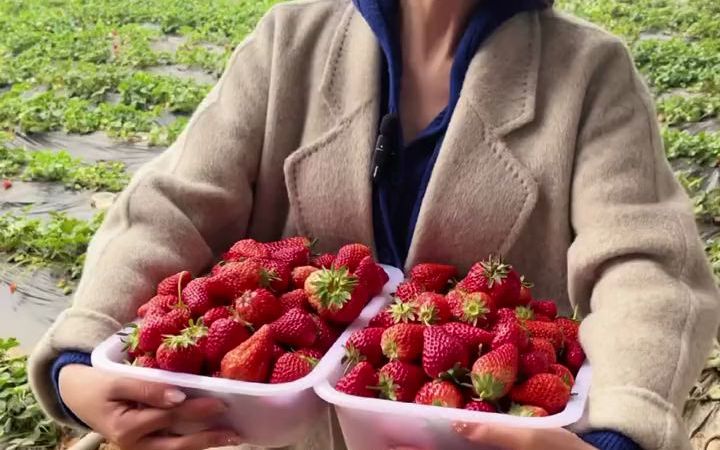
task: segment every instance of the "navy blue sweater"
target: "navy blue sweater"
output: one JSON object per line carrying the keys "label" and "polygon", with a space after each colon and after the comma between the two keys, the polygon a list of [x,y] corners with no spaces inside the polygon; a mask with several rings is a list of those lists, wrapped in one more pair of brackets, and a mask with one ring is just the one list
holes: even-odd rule
{"label": "navy blue sweater", "polygon": [[[435,162],[454,109],[457,103],[468,66],[480,45],[489,36],[505,21],[519,12],[542,7],[540,0],[518,0],[508,1],[499,0],[485,2],[473,12],[456,50],[450,78],[450,95],[448,104],[426,128],[409,143],[404,143],[399,127],[393,135],[396,139],[393,146],[398,150],[374,187],[374,225],[377,251],[382,262],[399,267],[404,265],[420,207]],[[383,113],[398,113],[401,73],[402,68],[399,44],[394,32],[397,21],[398,5],[397,0],[354,0],[357,7],[376,35],[385,56],[383,71]],[[618,433],[607,430],[588,433],[582,436],[585,441],[600,449],[609,450],[641,450],[632,440]],[[67,364],[91,364],[88,354],[73,352],[65,352],[57,359],[52,369],[52,378],[57,391],[59,371]],[[71,417],[75,417],[72,412],[66,410]]]}

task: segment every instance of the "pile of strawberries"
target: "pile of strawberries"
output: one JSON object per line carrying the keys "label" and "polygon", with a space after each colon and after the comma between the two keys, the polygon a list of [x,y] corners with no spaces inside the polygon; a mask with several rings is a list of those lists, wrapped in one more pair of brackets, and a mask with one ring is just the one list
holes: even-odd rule
{"label": "pile of strawberries", "polygon": [[301,378],[309,373],[338,337],[345,326],[354,321],[371,298],[380,293],[388,278],[384,270],[374,261],[369,248],[360,244],[351,244],[340,248],[337,254],[310,255],[311,240],[303,237],[294,237],[271,243],[261,243],[249,238],[235,243],[208,275],[194,278],[187,270],[170,276],[158,283],[156,295],[139,307],[137,314],[143,321],[124,337],[129,362],[134,365],[192,374],[200,374],[253,382],[285,383]]}
{"label": "pile of strawberries", "polygon": [[346,344],[347,373],[336,383],[336,390],[352,395],[487,412],[500,412],[524,416],[545,416],[562,412],[570,398],[575,376],[586,358],[578,340],[579,322],[573,318],[558,317],[554,300],[532,300],[531,288],[512,267],[494,258],[473,265],[466,277],[453,286],[457,272],[453,266],[430,263],[417,265],[411,271],[409,279],[399,285],[395,294],[396,302],[370,320],[369,326],[352,334]]}

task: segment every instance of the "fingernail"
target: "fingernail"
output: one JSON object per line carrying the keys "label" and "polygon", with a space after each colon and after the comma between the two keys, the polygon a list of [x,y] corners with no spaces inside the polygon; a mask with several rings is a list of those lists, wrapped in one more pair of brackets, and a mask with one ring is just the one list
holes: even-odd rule
{"label": "fingernail", "polygon": [[182,403],[186,398],[186,394],[179,390],[175,389],[167,389],[164,394],[164,398],[167,403],[174,405]]}
{"label": "fingernail", "polygon": [[229,445],[238,445],[242,444],[242,441],[240,437],[236,435],[230,435],[225,438],[224,443],[224,444]]}
{"label": "fingernail", "polygon": [[453,426],[454,430],[459,434],[464,435],[466,435],[469,429],[469,424],[462,422],[456,422]]}

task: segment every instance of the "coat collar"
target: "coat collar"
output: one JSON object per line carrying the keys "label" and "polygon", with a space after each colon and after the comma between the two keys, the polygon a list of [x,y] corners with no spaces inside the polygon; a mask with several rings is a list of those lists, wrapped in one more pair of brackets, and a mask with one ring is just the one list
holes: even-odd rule
{"label": "coat collar", "polygon": [[[481,46],[470,65],[461,94],[465,101],[471,102],[481,114],[486,122],[500,137],[534,120],[537,82],[541,53],[540,49],[541,39],[538,11],[519,13],[502,25]],[[382,54],[373,32],[354,6],[350,4],[343,15],[332,42],[323,75],[320,90],[329,109],[337,117],[343,117],[365,102],[380,102],[379,77]]]}
{"label": "coat collar", "polygon": [[[533,120],[540,54],[540,30],[538,12],[520,13],[502,25],[481,47],[470,65],[456,110],[451,121],[422,204],[407,261],[407,267],[421,261],[449,261],[464,268],[470,261],[457,261],[456,254],[468,254],[468,247],[476,254],[504,253],[511,247],[528,218],[537,200],[537,186],[531,175],[504,144],[502,137]],[[379,122],[381,52],[371,29],[351,3],[344,12],[331,43],[320,86],[320,92],[328,112],[326,120],[334,125],[318,139],[302,147],[288,157],[285,163],[285,174],[294,222],[299,233],[318,237],[323,247],[331,249],[348,242],[373,243],[371,160]]]}

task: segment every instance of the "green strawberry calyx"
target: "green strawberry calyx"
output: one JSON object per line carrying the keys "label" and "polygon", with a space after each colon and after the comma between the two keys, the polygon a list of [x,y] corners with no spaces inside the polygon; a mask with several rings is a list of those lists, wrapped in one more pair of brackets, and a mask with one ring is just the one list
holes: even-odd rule
{"label": "green strawberry calyx", "polygon": [[201,338],[207,336],[209,330],[204,324],[202,318],[195,321],[192,318],[189,322],[188,326],[183,330],[182,334],[188,337],[196,343]]}
{"label": "green strawberry calyx", "polygon": [[515,416],[528,417],[536,417],[538,416],[537,412],[536,407],[529,406],[516,404],[512,404],[510,410],[509,408],[508,414]]}
{"label": "green strawberry calyx", "polygon": [[390,306],[390,310],[392,318],[395,323],[407,323],[412,322],[416,320],[416,308],[411,304],[398,299],[394,304]]}
{"label": "green strawberry calyx", "polygon": [[377,388],[380,392],[380,396],[383,398],[394,401],[397,401],[397,391],[400,387],[395,383],[394,379],[386,374],[380,374],[379,381]]}
{"label": "green strawberry calyx", "polygon": [[534,314],[533,310],[527,307],[522,306],[518,306],[515,310],[515,314],[518,319],[522,321],[527,320],[533,320],[534,318]]}
{"label": "green strawberry calyx", "polygon": [[345,374],[352,367],[353,367],[360,362],[366,360],[366,358],[353,344],[349,343],[345,345],[346,354],[344,360],[345,365],[346,363]]}
{"label": "green strawberry calyx", "polygon": [[472,386],[479,400],[494,400],[498,399],[504,395],[506,390],[505,382],[504,383],[491,374],[487,373],[471,373]]}
{"label": "green strawberry calyx", "polygon": [[425,325],[433,325],[439,321],[439,315],[437,309],[434,305],[427,304],[420,306],[418,314],[418,320]]}
{"label": "green strawberry calyx", "polygon": [[478,320],[484,318],[490,311],[487,306],[481,295],[477,293],[466,294],[462,305],[462,318],[464,322],[471,324],[476,327]]}
{"label": "green strawberry calyx", "polygon": [[336,311],[342,309],[346,303],[350,300],[352,293],[358,282],[357,277],[351,275],[346,267],[342,267],[337,269],[321,269],[313,273],[315,277],[311,283],[314,293],[323,308],[327,310]]}
{"label": "green strawberry calyx", "polygon": [[503,263],[499,258],[491,256],[487,261],[481,263],[481,267],[483,268],[486,279],[488,288],[491,288],[495,285],[502,284],[512,269],[512,266]]}
{"label": "green strawberry calyx", "polygon": [[164,335],[163,344],[168,347],[172,349],[178,349],[187,348],[192,346],[196,344],[196,340],[192,337],[186,333],[182,333],[178,335]]}

